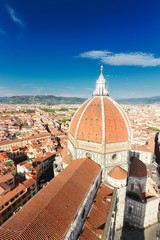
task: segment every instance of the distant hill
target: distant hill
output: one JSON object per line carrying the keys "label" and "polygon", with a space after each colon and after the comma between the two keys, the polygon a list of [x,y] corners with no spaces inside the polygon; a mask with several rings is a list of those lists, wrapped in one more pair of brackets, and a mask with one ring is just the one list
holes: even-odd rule
{"label": "distant hill", "polygon": [[[61,104],[81,104],[86,100],[85,98],[71,97],[59,97],[51,95],[42,95],[32,96],[26,95],[28,96],[20,96],[4,97],[0,97],[0,103],[13,104],[33,104],[35,103],[52,105]],[[160,96],[157,96],[153,97],[139,98],[121,99],[117,99],[116,101],[121,104],[160,104]]]}
{"label": "distant hill", "polygon": [[4,97],[0,97],[0,103],[13,104],[32,104],[36,103],[43,104],[53,105],[58,104],[80,104],[82,103],[87,99],[75,97],[58,97],[51,95],[39,95],[37,96],[20,96]]}
{"label": "distant hill", "polygon": [[139,104],[160,104],[160,96],[156,96],[154,97],[137,98],[123,99],[117,99],[116,101],[121,104],[136,104],[134,105]]}

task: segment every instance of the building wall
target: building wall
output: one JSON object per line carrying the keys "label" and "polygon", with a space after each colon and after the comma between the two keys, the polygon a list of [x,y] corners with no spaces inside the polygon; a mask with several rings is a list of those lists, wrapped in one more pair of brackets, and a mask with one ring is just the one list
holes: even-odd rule
{"label": "building wall", "polygon": [[122,188],[117,189],[117,205],[116,220],[116,224],[115,229],[117,230],[122,228],[123,227],[124,219],[125,204],[126,196],[126,186],[124,187],[120,187]]}
{"label": "building wall", "polygon": [[126,151],[130,150],[130,141],[121,142],[107,143],[101,144],[103,143],[97,143],[89,141],[79,140],[75,139],[69,132],[68,135],[69,142],[73,145],[75,149],[83,149],[87,151],[93,151],[98,153],[105,154],[115,152]]}
{"label": "building wall", "polygon": [[73,240],[78,239],[79,234],[81,233],[82,227],[83,226],[86,219],[86,217],[87,217],[93,202],[95,198],[95,197],[100,185],[102,177],[101,170],[100,170],[97,175],[92,184],[80,206],[76,214],[75,213],[74,221],[73,221],[68,229],[66,234],[63,239],[68,240]]}
{"label": "building wall", "polygon": [[14,188],[15,184],[14,176],[13,178],[5,182],[11,189]]}
{"label": "building wall", "polygon": [[37,183],[32,184],[28,189],[27,187],[27,202],[29,200],[38,192]]}
{"label": "building wall", "polygon": [[14,214],[18,211],[19,211],[22,206],[36,194],[38,190],[37,188],[37,184],[35,181],[35,183],[30,186],[31,187],[25,188],[24,186],[24,189],[20,192],[19,192],[7,202],[1,206],[0,204],[0,225],[4,223],[7,220]]}
{"label": "building wall", "polygon": [[53,157],[50,157],[45,160],[39,164],[39,168],[38,177],[39,178],[51,167],[53,167],[53,162],[55,158],[55,156],[51,156]]}
{"label": "building wall", "polygon": [[117,179],[113,178],[108,175],[106,177],[107,182],[112,186],[117,187],[118,187],[118,188],[126,186],[127,180],[127,178],[121,179]]}
{"label": "building wall", "polygon": [[[102,179],[106,179],[107,181],[107,174],[114,166],[118,165],[124,169],[124,170],[128,171],[129,152],[130,151],[117,151],[116,147],[114,148],[114,152],[109,153],[105,154],[98,153],[93,151],[84,150],[84,149],[75,148],[70,141],[69,139],[68,142],[68,152],[72,154],[73,159],[83,158],[86,157],[87,153],[90,153],[91,155],[91,159],[97,163],[102,167],[103,171]],[[116,153],[116,157],[114,160],[113,158]]]}
{"label": "building wall", "polygon": [[144,220],[145,214],[146,204],[139,201],[137,201],[128,197],[126,199],[125,210],[124,221],[129,223],[130,224],[141,229],[143,229],[144,224]]}
{"label": "building wall", "polygon": [[128,181],[127,191],[136,193],[136,194],[140,195],[140,189],[141,187],[141,191],[144,192],[146,191],[147,181],[147,177],[141,178],[141,179],[134,177],[130,177],[129,176]]}
{"label": "building wall", "polygon": [[147,200],[146,208],[145,213],[144,224],[144,228],[145,228],[153,224],[158,222],[158,209],[160,201],[160,197],[152,197],[152,198]]}
{"label": "building wall", "polygon": [[25,177],[25,174],[29,171],[25,166],[18,164],[17,165],[17,174],[23,177]]}
{"label": "building wall", "polygon": [[11,147],[15,146],[24,147],[28,144],[32,142],[34,140],[42,140],[46,138],[50,138],[50,136],[46,135],[48,136],[37,137],[32,139],[28,139],[12,142],[12,141],[5,144],[0,145],[0,151],[10,151]]}
{"label": "building wall", "polygon": [[117,189],[115,188],[113,193],[110,207],[109,212],[107,216],[107,220],[105,225],[103,233],[102,240],[114,240],[115,230],[116,220],[117,204]]}
{"label": "building wall", "polygon": [[17,195],[13,198],[11,199],[2,206],[0,206],[0,225],[1,225],[7,220],[15,213],[20,209],[20,207],[24,205],[27,201],[27,194],[26,190],[27,189],[23,190],[19,193],[17,193]]}
{"label": "building wall", "polygon": [[145,202],[143,202],[137,201],[128,197],[126,199],[125,212],[125,216],[124,220],[134,226],[141,229],[148,227],[151,225],[152,225],[157,222],[158,222],[158,211],[159,201],[160,201],[159,197],[152,197]]}
{"label": "building wall", "polygon": [[141,160],[144,164],[151,164],[155,157],[154,153],[150,152],[145,152],[136,150],[134,151],[130,151],[130,157],[134,156]]}

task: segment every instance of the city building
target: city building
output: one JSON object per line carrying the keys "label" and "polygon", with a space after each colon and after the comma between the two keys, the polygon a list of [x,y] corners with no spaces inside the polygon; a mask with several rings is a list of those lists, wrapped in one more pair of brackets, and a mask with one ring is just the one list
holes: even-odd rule
{"label": "city building", "polygon": [[[116,192],[111,187],[101,184],[102,176],[102,169],[98,164],[88,158],[84,158],[75,160],[56,177],[44,188],[39,192],[16,214],[13,217],[0,227],[0,239],[12,239],[77,239],[81,233],[80,239],[85,239],[86,233],[88,236],[93,236],[95,237],[90,239],[101,239],[103,235],[105,239],[110,240],[113,235],[115,218],[114,219],[116,198]],[[82,232],[83,225],[85,230]],[[88,222],[90,222],[90,228],[89,226]]]}
{"label": "city building", "polygon": [[[13,235],[15,239],[76,239],[102,239],[113,240],[116,231],[123,228],[125,224],[142,229],[150,226],[158,221],[160,195],[157,183],[149,173],[151,164],[155,159],[153,148],[148,147],[149,140],[153,142],[153,137],[147,139],[147,145],[145,140],[148,136],[145,130],[140,147],[136,147],[140,140],[137,128],[135,138],[132,143],[132,133],[130,123],[128,118],[124,111],[109,95],[106,89],[106,81],[103,75],[103,69],[101,66],[101,72],[96,85],[96,89],[91,98],[84,102],[76,112],[71,122],[68,134],[68,145],[63,141],[63,149],[59,146],[60,152],[56,151],[57,155],[54,162],[55,172],[56,177],[24,206],[22,210],[15,215],[0,228],[0,239],[7,239],[4,237]],[[41,156],[33,159],[34,169],[42,173],[49,166],[47,161]],[[52,133],[57,137],[58,146],[60,143],[59,139],[62,135],[66,141],[66,134],[62,133],[59,129],[55,130],[59,136],[54,133],[54,129],[50,128]],[[33,196],[35,184],[27,183],[25,188],[28,189],[32,186],[32,196]],[[25,175],[32,174],[27,169]],[[37,129],[40,124],[40,120],[36,125]],[[24,166],[21,170],[20,174],[23,174]],[[145,123],[140,119],[141,126]],[[46,118],[43,118],[42,122],[46,122]],[[39,154],[44,154],[40,150]],[[27,164],[26,169],[30,168]],[[58,115],[62,117],[63,113]],[[22,217],[25,220],[21,222]]]}

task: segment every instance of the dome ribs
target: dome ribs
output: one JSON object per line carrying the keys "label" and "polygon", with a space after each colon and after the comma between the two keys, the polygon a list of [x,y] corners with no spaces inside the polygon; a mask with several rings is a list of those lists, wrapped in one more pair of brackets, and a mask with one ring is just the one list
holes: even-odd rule
{"label": "dome ribs", "polygon": [[[79,127],[77,134],[77,139],[82,140],[86,140],[88,141],[101,143],[102,141],[102,117],[101,102],[101,98],[99,97],[94,97],[92,103],[89,104],[84,113],[80,122]],[[98,118],[98,122],[97,120]]]}
{"label": "dome ribs", "polygon": [[120,114],[122,121],[125,122],[125,125],[122,126],[126,126],[127,130],[127,135],[128,133],[127,137],[130,138],[131,136],[131,128],[129,120],[127,116],[121,107],[117,102],[112,99],[111,100],[116,107]]}
{"label": "dome ribs", "polygon": [[71,135],[76,139],[74,140],[80,140],[90,142],[103,144],[123,142],[127,142],[130,138],[131,133],[130,129],[130,125],[127,117],[121,107],[111,98],[107,96],[94,96],[85,102],[82,106],[76,113],[71,123],[70,127],[70,131]]}
{"label": "dome ribs", "polygon": [[111,143],[124,141],[128,141],[128,136],[127,127],[125,122],[122,116],[120,111],[117,107],[112,101],[112,99],[108,97],[104,97],[105,118],[106,132],[106,143]]}
{"label": "dome ribs", "polygon": [[105,113],[106,125],[106,143],[109,143],[114,141],[115,142],[117,141],[116,134],[117,130],[116,132],[116,125],[114,120],[114,116],[112,106],[109,100],[107,99],[109,98],[104,98]]}
{"label": "dome ribs", "polygon": [[102,115],[102,144],[105,144],[105,116],[104,103],[102,95],[101,97],[101,101]]}
{"label": "dome ribs", "polygon": [[79,109],[77,111],[74,116],[70,125],[70,133],[73,134],[71,135],[75,137],[76,130],[78,123],[79,119],[81,115],[88,103],[89,103],[90,99],[89,99],[84,103],[83,103]]}

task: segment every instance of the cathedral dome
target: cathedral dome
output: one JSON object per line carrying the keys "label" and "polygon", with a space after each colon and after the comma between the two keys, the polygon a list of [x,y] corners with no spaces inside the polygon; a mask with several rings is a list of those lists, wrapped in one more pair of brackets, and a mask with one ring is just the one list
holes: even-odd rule
{"label": "cathedral dome", "polygon": [[80,108],[76,113],[71,123],[69,133],[76,139],[90,142],[103,143],[110,143],[123,142],[128,141],[130,134],[130,128],[128,120],[124,112],[121,108],[113,99],[108,96],[94,96],[87,100]]}
{"label": "cathedral dome", "polygon": [[[129,149],[131,132],[130,131],[130,126],[129,121],[126,115],[122,109],[109,95],[106,89],[106,81],[102,73],[103,69],[101,67],[101,73],[99,78],[97,81],[96,89],[92,97],[83,103],[77,111],[74,116],[71,122],[68,136],[69,140],[74,148],[78,149],[79,148],[99,153],[104,154],[111,152],[120,151],[124,151]],[[116,161],[116,157],[115,155],[113,161]]]}

